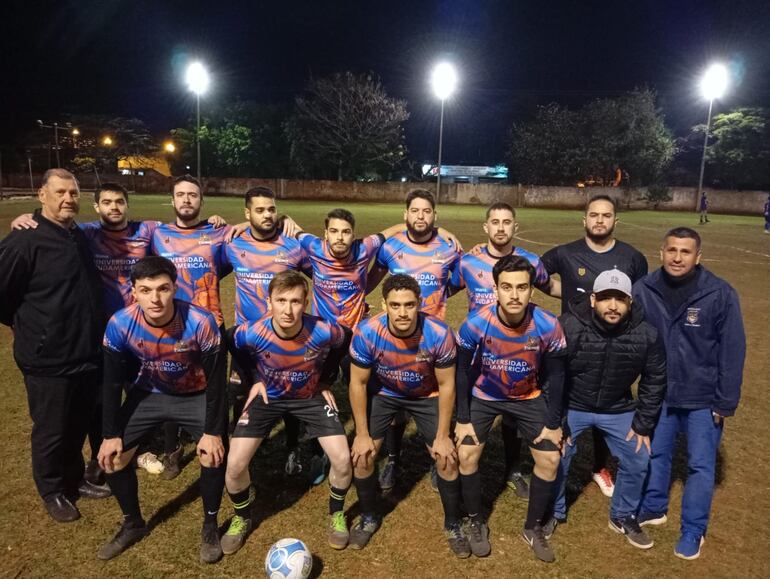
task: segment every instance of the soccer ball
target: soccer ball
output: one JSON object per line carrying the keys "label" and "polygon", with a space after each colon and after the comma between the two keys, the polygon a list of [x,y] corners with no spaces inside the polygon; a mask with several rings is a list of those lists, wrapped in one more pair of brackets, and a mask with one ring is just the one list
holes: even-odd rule
{"label": "soccer ball", "polygon": [[270,579],[305,579],[309,577],[312,567],[313,558],[305,543],[298,539],[290,538],[284,538],[273,544],[268,553],[265,562],[265,568],[266,576]]}

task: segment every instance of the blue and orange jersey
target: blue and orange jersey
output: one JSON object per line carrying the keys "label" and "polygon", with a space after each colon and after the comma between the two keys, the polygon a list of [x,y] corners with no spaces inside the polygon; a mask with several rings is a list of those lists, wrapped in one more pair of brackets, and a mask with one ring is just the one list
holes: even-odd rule
{"label": "blue and orange jersey", "polygon": [[219,280],[231,270],[225,259],[225,238],[230,228],[226,227],[217,228],[205,221],[195,226],[184,228],[174,224],[162,224],[155,231],[152,238],[152,252],[172,261],[177,269],[177,289],[176,298],[188,301],[214,314],[218,324],[222,324],[224,320],[221,308],[219,289]]}
{"label": "blue and orange jersey", "polygon": [[498,303],[483,307],[469,314],[458,333],[458,347],[474,352],[474,364],[480,371],[471,395],[484,400],[521,400],[538,397],[541,392],[538,377],[542,356],[546,354],[560,354],[566,352],[566,341],[561,325],[554,314],[533,304],[529,305],[524,319],[518,327],[513,328],[504,324],[498,314]]}
{"label": "blue and orange jersey", "polygon": [[442,320],[445,315],[450,280],[453,272],[459,263],[461,254],[457,247],[451,244],[436,233],[425,243],[416,243],[409,238],[405,230],[388,239],[380,249],[377,255],[377,264],[388,269],[390,274],[406,274],[415,278],[421,289],[421,310]]}
{"label": "blue and orange jersey", "polygon": [[298,241],[279,232],[272,238],[267,240],[257,240],[248,229],[225,246],[225,260],[232,268],[235,278],[235,323],[239,325],[249,321],[255,321],[267,313],[268,287],[275,274],[288,270],[299,270],[312,277],[310,262]]}
{"label": "blue and orange jersey", "polygon": [[371,235],[362,239],[355,240],[347,257],[340,260],[331,254],[326,241],[308,233],[301,233],[299,240],[311,263],[313,274],[313,296],[311,309],[312,313],[326,320],[339,323],[351,329],[355,328],[365,314],[365,295],[369,265],[384,241],[384,237],[380,234]]}
{"label": "blue and orange jersey", "polygon": [[204,355],[215,353],[220,348],[220,333],[216,320],[212,314],[187,302],[174,299],[175,314],[171,321],[163,327],[154,327],[147,322],[139,305],[135,303],[115,313],[108,323],[103,340],[104,347],[114,352],[132,356],[139,361],[140,367],[133,386],[147,391],[168,394],[187,394],[205,390],[207,382],[201,360]]}
{"label": "blue and orange jersey", "polygon": [[155,221],[129,221],[126,228],[119,230],[105,229],[99,221],[78,224],[86,236],[93,255],[95,264],[100,273],[104,287],[104,307],[107,319],[117,311],[133,303],[131,291],[130,272],[134,264],[149,253],[153,233],[160,223]]}
{"label": "blue and orange jersey", "polygon": [[324,362],[330,350],[341,346],[345,338],[344,332],[340,326],[316,316],[303,314],[302,328],[296,336],[286,339],[280,337],[273,328],[272,315],[268,314],[254,322],[250,322],[237,326],[233,334],[234,346],[248,354],[256,371],[256,380],[264,382],[269,399],[307,399],[317,394],[319,379]]}
{"label": "blue and orange jersey", "polygon": [[397,337],[389,330],[387,314],[383,313],[361,322],[354,332],[349,351],[352,363],[364,368],[371,368],[381,388],[377,394],[402,398],[424,398],[438,396],[438,384],[435,373],[435,368],[445,368],[453,365],[456,360],[456,346],[453,332],[444,322],[420,311],[416,331],[408,337]]}
{"label": "blue and orange jersey", "polygon": [[[454,270],[451,281],[451,286],[467,289],[469,311],[471,312],[483,306],[497,302],[494,293],[494,283],[492,271],[499,258],[491,255],[486,244],[479,244],[462,256],[459,266]],[[550,277],[538,256],[519,247],[514,247],[511,254],[526,258],[536,270],[534,286],[546,293],[549,285]]]}

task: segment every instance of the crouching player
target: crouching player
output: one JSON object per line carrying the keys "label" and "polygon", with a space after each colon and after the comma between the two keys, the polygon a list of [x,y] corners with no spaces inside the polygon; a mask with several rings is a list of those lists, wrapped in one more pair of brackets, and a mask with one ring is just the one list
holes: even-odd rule
{"label": "crouching player", "polygon": [[481,510],[481,482],[477,467],[496,416],[507,415],[517,422],[520,434],[529,445],[535,464],[530,485],[530,496],[523,537],[539,559],[550,563],[556,559],[541,528],[547,517],[555,489],[555,480],[560,459],[562,399],[566,345],[564,334],[556,316],[530,302],[536,275],[534,268],[525,257],[507,255],[494,264],[493,277],[496,302],[478,309],[469,315],[458,332],[457,413],[456,437],[460,465],[459,469],[464,503],[470,517],[469,542],[474,556],[487,556],[490,552],[489,531]]}
{"label": "crouching player", "polygon": [[343,426],[339,419],[335,400],[327,385],[335,378],[342,347],[347,342],[344,327],[304,313],[307,304],[308,282],[297,271],[285,271],[275,275],[268,287],[269,312],[258,320],[240,325],[228,332],[228,339],[239,364],[252,386],[241,416],[232,435],[226,474],[226,487],[235,510],[235,515],[221,542],[224,554],[236,553],[253,527],[251,507],[254,497],[248,466],[254,454],[277,422],[287,413],[303,423],[309,436],[317,439],[330,461],[329,544],[336,549],[345,549],[349,535],[344,513],[344,500],[351,483],[352,471],[349,447]]}
{"label": "crouching player", "polygon": [[[383,285],[383,305],[385,312],[360,323],[354,333],[350,348],[351,366],[350,401],[355,420],[356,434],[352,449],[355,482],[362,513],[360,520],[351,531],[350,546],[359,549],[364,547],[381,523],[377,513],[377,482],[374,472],[374,463],[386,432],[397,413],[407,411],[414,417],[417,427],[437,465],[439,491],[444,509],[444,526],[451,550],[459,557],[469,557],[470,549],[460,525],[460,491],[455,447],[450,437],[450,426],[455,400],[455,369],[456,347],[452,331],[439,319],[420,312],[420,287],[413,277],[402,273],[389,278]],[[367,386],[371,377],[376,394],[371,397],[369,412],[367,417]]]}
{"label": "crouching player", "polygon": [[[137,475],[131,464],[139,442],[146,435],[165,422],[173,421],[186,430],[197,442],[197,452],[201,466],[200,489],[204,511],[200,562],[213,563],[221,557],[217,520],[224,484],[224,436],[226,428],[226,393],[221,366],[224,358],[220,349],[220,333],[214,316],[201,308],[175,298],[177,269],[164,257],[151,256],[140,259],[131,270],[132,293],[136,303],[115,313],[109,322],[104,336],[103,427],[104,439],[98,455],[99,464],[106,472],[109,485],[123,512],[123,522],[115,536],[101,547],[96,556],[104,560],[114,558],[149,532],[140,512]],[[126,378],[126,368],[137,364],[140,370],[121,407],[121,397]]]}

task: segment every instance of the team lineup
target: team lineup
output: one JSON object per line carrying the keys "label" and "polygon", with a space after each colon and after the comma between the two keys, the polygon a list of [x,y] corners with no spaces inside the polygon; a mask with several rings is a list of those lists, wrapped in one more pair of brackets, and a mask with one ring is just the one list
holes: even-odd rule
{"label": "team lineup", "polygon": [[[338,208],[325,215],[323,238],[313,235],[288,216],[279,216],[274,191],[260,186],[245,193],[245,223],[230,227],[220,217],[200,220],[204,194],[197,180],[187,175],[175,179],[171,194],[174,222],[130,221],[128,192],[118,184],[104,183],[95,193],[96,222],[76,224],[81,194],[74,175],[58,168],[46,173],[38,195],[42,209],[14,221],[14,231],[0,242],[0,321],[14,329],[14,357],[24,376],[32,422],[32,473],[48,515],[59,523],[79,519],[77,499],[115,497],[123,517],[118,531],[97,550],[99,559],[112,559],[148,535],[134,464],[148,437],[165,428],[170,452],[179,449],[179,427],[196,441],[203,515],[199,560],[209,564],[238,551],[254,529],[253,510],[257,501],[248,465],[279,420],[297,437],[300,427],[314,441],[314,484],[329,479],[326,533],[332,549],[364,549],[383,523],[380,493],[398,484],[401,439],[410,418],[434,463],[430,475],[443,509],[442,527],[449,551],[459,558],[495,555],[478,465],[498,416],[505,453],[504,480],[528,506],[520,534],[539,561],[556,561],[558,525],[567,522],[566,481],[580,433],[593,431],[594,480],[611,499],[607,526],[639,550],[654,547],[647,527],[667,523],[672,460],[677,433],[686,432],[688,470],[675,556],[697,559],[705,542],[715,482],[717,453],[726,420],[738,407],[746,348],[739,302],[734,288],[702,266],[699,233],[683,226],[661,233],[660,267],[649,273],[645,256],[613,236],[618,210],[611,196],[591,197],[583,214],[585,237],[537,255],[515,246],[516,211],[501,201],[488,207],[483,225],[488,240],[464,252],[453,233],[437,226],[433,193],[415,188],[405,199],[404,222],[364,237],[356,237],[354,214]],[[235,327],[225,328],[219,281],[232,272],[235,280]],[[457,329],[445,324],[446,301],[465,289],[470,311]],[[346,434],[333,389],[347,394],[356,430]],[[218,517],[225,490],[233,510],[228,528],[220,534]],[[562,300],[558,315],[535,304],[536,291]],[[361,515],[349,522],[344,511],[348,493],[354,485]],[[529,448],[535,466],[528,481],[519,467],[522,442]],[[366,295],[381,291],[382,311],[368,311]],[[383,449],[388,458],[378,474],[375,461]],[[81,450],[88,437],[92,460],[85,462]],[[606,466],[611,455],[619,464],[614,478]]]}

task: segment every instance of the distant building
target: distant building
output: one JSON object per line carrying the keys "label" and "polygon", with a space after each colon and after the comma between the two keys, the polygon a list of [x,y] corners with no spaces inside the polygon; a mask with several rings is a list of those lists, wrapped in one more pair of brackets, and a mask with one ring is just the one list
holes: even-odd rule
{"label": "distant building", "polygon": [[118,160],[118,171],[124,175],[129,175],[133,174],[141,176],[148,174],[155,173],[168,177],[171,176],[171,170],[167,159],[162,156],[130,156]]}

